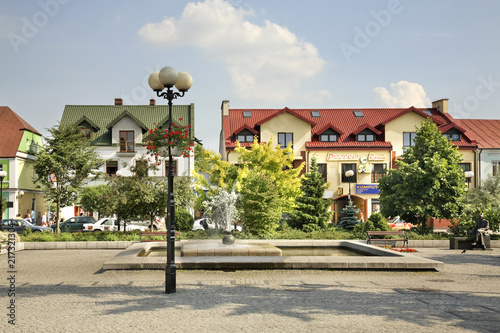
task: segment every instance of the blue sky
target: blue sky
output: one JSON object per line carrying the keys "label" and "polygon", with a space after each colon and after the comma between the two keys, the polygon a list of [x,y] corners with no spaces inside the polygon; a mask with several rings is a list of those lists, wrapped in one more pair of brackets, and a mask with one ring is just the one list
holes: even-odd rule
{"label": "blue sky", "polygon": [[41,132],[56,125],[66,105],[111,105],[116,97],[124,98],[124,104],[146,104],[154,94],[147,85],[147,78],[152,71],[168,66],[190,73],[195,82],[186,96],[173,102],[177,104],[195,103],[196,119],[196,135],[208,149],[218,150],[221,102],[229,99],[231,108],[354,108],[429,106],[432,101],[448,97],[452,116],[459,118],[500,118],[500,19],[500,1],[486,0],[412,1],[408,0],[358,1],[315,0],[309,1],[283,0],[207,0],[196,2],[173,0],[116,1],[76,0],[1,0],[0,5],[0,105],[8,106]]}

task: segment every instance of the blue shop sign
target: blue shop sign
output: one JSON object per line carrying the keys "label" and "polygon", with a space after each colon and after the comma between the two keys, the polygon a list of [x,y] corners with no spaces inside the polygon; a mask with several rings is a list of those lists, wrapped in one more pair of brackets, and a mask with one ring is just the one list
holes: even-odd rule
{"label": "blue shop sign", "polygon": [[356,194],[379,194],[380,192],[378,188],[378,184],[356,184]]}

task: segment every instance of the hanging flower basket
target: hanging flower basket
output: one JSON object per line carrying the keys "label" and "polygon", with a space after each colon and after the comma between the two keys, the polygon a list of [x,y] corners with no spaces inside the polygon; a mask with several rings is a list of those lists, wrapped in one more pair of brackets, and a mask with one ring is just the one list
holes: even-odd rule
{"label": "hanging flower basket", "polygon": [[[159,157],[168,157],[168,148],[171,147],[171,152],[173,156],[177,156],[190,157],[193,150],[193,142],[190,136],[190,129],[191,125],[183,126],[172,124],[172,127],[170,131],[166,128],[157,127],[158,123],[154,123],[155,128],[150,130],[148,138],[143,146],[147,148],[147,154],[154,158],[157,164],[159,163]],[[182,121],[182,117],[178,120]]]}

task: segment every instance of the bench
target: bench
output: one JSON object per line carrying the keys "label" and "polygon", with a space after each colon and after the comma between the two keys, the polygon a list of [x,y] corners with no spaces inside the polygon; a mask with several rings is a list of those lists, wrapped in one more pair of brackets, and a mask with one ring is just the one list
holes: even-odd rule
{"label": "bench", "polygon": [[[145,239],[142,237],[147,236],[145,237],[158,236],[167,237],[167,231],[141,231],[140,236],[140,241],[143,242],[156,242],[159,240],[153,239]],[[179,237],[179,240],[181,240],[181,236],[179,231],[178,233],[176,230],[175,235]]]}
{"label": "bench", "polygon": [[[387,243],[390,242],[403,241],[403,245],[404,247],[408,247],[408,237],[405,233],[403,229],[399,231],[367,231],[367,244],[371,244],[371,242],[383,242]],[[384,238],[373,238],[373,236],[402,236],[402,238],[392,238],[388,239]]]}
{"label": "bench", "polygon": [[[475,245],[473,246],[471,241],[467,240],[468,237],[450,237],[450,249],[463,250],[483,249],[483,245],[479,242]],[[485,247],[487,249],[491,249],[490,236],[491,235],[486,234],[482,237],[484,237]]]}

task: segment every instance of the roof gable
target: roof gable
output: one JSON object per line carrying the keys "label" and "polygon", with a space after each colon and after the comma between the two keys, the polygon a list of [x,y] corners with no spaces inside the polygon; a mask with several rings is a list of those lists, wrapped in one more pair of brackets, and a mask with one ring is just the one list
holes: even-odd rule
{"label": "roof gable", "polygon": [[[93,145],[102,146],[106,146],[111,144],[111,133],[108,129],[125,116],[129,116],[132,119],[144,130],[143,139],[145,139],[149,130],[153,128],[159,123],[164,123],[168,122],[169,109],[168,105],[66,105],[61,120],[61,124],[78,123],[79,121],[86,120],[97,128],[97,132],[93,133],[91,139]],[[173,105],[172,112],[173,123],[182,126],[186,126],[191,125],[190,131],[194,137],[194,104],[188,105]]]}
{"label": "roof gable", "polygon": [[34,128],[7,106],[0,106],[0,157],[12,157],[16,156],[21,140],[25,131],[28,131],[40,136],[42,135]]}
{"label": "roof gable", "polygon": [[286,107],[285,108],[277,112],[270,115],[266,118],[256,123],[257,127],[280,115],[284,113],[288,113],[314,126],[316,125],[316,122],[315,122],[299,113]]}
{"label": "roof gable", "polygon": [[106,128],[110,129],[111,128],[115,125],[121,120],[126,117],[128,117],[131,119],[145,132],[148,130],[147,126],[144,124],[138,119],[133,115],[128,112],[128,110],[125,110],[120,114],[107,125],[106,124]]}

